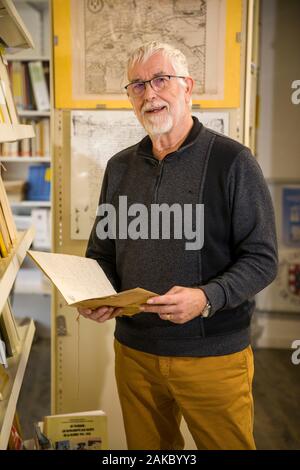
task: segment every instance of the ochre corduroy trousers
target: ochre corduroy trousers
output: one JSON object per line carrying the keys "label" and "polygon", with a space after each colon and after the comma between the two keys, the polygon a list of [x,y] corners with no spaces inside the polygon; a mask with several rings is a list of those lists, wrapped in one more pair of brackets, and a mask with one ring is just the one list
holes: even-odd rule
{"label": "ochre corduroy trousers", "polygon": [[183,416],[198,449],[248,449],[255,449],[253,434],[253,408],[252,383],[254,368],[252,350],[250,346],[240,352],[222,356],[200,357],[173,357],[159,356],[141,352],[125,346],[115,340],[116,378],[125,427],[128,449],[133,450],[175,450],[184,448],[184,441],[180,431],[180,421]]}

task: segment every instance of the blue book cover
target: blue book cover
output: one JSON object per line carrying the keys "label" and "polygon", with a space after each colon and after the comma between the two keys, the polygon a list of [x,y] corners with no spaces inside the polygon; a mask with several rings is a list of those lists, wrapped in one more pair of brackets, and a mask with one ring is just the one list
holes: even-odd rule
{"label": "blue book cover", "polygon": [[42,164],[40,165],[30,165],[28,172],[28,180],[27,199],[29,200],[44,201],[48,201],[50,198],[50,168],[49,164]]}

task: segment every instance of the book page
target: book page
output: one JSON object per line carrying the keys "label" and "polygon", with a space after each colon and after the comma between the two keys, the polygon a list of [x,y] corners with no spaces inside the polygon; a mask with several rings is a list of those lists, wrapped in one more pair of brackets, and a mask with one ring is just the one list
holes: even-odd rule
{"label": "book page", "polygon": [[76,303],[88,299],[113,295],[117,293],[116,292],[102,269],[94,259],[71,255],[34,251],[30,250],[28,253],[32,258],[55,285],[63,296],[68,304]]}
{"label": "book page", "polygon": [[71,255],[42,252],[29,250],[28,253],[31,257],[49,278],[61,293],[66,301],[70,306],[94,309],[104,306],[119,307],[123,308],[121,315],[126,315],[130,316],[139,312],[139,305],[146,303],[149,298],[157,295],[157,294],[139,287],[117,293],[106,276],[104,272],[97,262],[93,259]]}

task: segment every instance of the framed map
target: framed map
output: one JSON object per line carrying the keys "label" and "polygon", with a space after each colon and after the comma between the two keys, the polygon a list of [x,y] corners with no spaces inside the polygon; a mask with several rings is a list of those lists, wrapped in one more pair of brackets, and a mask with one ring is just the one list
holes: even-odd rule
{"label": "framed map", "polygon": [[169,43],[178,48],[186,55],[189,64],[190,74],[195,80],[193,103],[205,108],[238,107],[240,94],[240,75],[241,45],[238,39],[242,23],[242,0],[145,0],[138,2],[133,0],[53,0],[55,108],[132,108],[123,89],[126,82],[126,64],[129,51],[148,41],[156,40]]}

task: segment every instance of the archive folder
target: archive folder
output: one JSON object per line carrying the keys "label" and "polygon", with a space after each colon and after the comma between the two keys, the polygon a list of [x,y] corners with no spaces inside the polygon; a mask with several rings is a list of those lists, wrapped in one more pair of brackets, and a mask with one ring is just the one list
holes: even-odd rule
{"label": "archive folder", "polygon": [[148,298],[159,295],[150,291],[138,287],[133,289],[127,290],[117,293],[102,269],[99,265],[96,260],[88,258],[71,255],[42,252],[29,250],[28,253],[35,262],[57,288],[64,298],[68,306],[95,309],[102,306],[117,307],[123,307],[122,315],[132,315],[139,312],[139,306],[147,302]]}

